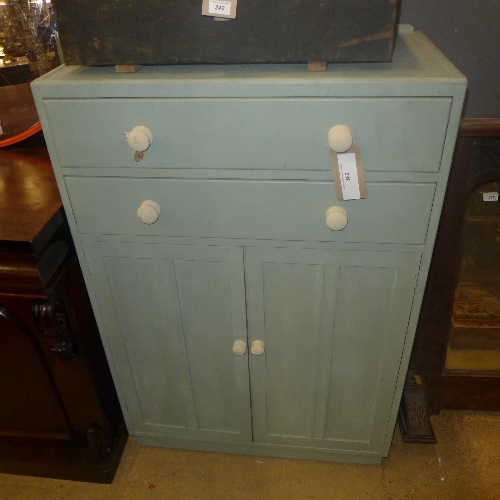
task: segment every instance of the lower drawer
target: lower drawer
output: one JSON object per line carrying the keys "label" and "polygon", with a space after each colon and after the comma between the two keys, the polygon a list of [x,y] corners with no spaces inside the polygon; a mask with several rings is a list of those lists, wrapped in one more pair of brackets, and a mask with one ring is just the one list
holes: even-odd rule
{"label": "lower drawer", "polygon": [[[217,180],[152,179],[66,177],[65,181],[78,228],[81,233],[179,236],[297,240],[415,244],[424,244],[435,191],[435,183],[368,183],[368,199],[338,202],[333,182]],[[343,231],[332,231],[325,225],[325,212],[331,205],[341,205],[347,210],[348,224]],[[141,222],[135,213],[143,200],[153,200],[160,205],[161,212],[156,223],[148,225]]]}

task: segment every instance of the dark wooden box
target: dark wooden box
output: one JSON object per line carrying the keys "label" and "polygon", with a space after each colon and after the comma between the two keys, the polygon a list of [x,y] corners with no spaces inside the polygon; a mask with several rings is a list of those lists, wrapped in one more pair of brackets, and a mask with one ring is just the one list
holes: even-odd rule
{"label": "dark wooden box", "polygon": [[296,63],[320,61],[333,62],[390,62],[392,57],[400,0],[238,0],[236,19],[214,23],[214,17],[202,16],[202,0],[151,0],[131,1],[101,0],[54,0],[65,63],[70,65],[161,64],[234,63]]}

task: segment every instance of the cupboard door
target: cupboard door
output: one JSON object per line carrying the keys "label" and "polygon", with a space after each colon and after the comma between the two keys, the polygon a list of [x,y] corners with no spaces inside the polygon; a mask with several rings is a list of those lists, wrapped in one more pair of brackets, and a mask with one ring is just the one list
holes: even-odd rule
{"label": "cupboard door", "polygon": [[239,248],[179,245],[85,242],[84,247],[104,328],[118,376],[132,433],[202,440],[208,442],[247,443],[251,441],[250,405],[247,356],[237,356],[231,351],[235,340],[247,341],[243,261],[243,250]]}
{"label": "cupboard door", "polygon": [[377,451],[381,448],[388,423],[413,297],[415,281],[419,266],[420,254],[358,251],[337,252],[309,249],[280,249],[248,248],[245,253],[249,341],[260,340],[265,344],[265,353],[260,356],[250,355],[254,441],[260,443],[358,451]]}

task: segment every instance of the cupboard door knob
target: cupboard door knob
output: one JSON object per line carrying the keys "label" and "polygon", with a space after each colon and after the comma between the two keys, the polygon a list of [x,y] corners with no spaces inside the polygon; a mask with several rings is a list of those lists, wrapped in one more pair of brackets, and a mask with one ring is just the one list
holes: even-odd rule
{"label": "cupboard door knob", "polygon": [[336,125],[330,129],[328,133],[328,144],[330,148],[334,151],[338,153],[342,153],[348,150],[351,146],[353,142],[353,139],[351,131],[348,126],[342,125]]}
{"label": "cupboard door knob", "polygon": [[143,152],[147,150],[150,146],[152,142],[153,138],[152,132],[148,128],[144,126],[135,126],[130,132],[126,133],[127,142],[130,148],[137,152]]}
{"label": "cupboard door knob", "polygon": [[240,357],[246,353],[247,343],[241,340],[236,340],[233,345],[232,352]]}
{"label": "cupboard door knob", "polygon": [[264,342],[259,340],[256,340],[252,342],[251,349],[252,354],[257,355],[255,356],[260,356],[265,353],[264,352],[264,346],[265,346]]}
{"label": "cupboard door knob", "polygon": [[348,222],[347,213],[345,209],[339,206],[332,206],[327,210],[326,215],[326,224],[328,228],[334,231],[338,231],[342,230],[346,227]]}
{"label": "cupboard door knob", "polygon": [[145,224],[151,224],[155,223],[158,219],[160,212],[160,206],[155,202],[151,200],[144,200],[140,206],[137,211],[137,215],[140,221]]}

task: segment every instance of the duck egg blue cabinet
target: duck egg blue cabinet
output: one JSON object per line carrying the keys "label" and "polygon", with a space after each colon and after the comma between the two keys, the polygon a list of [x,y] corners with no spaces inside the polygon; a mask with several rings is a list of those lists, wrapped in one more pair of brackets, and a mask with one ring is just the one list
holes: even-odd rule
{"label": "duck egg blue cabinet", "polygon": [[[130,433],[142,444],[239,453],[375,463],[388,454],[442,204],[466,85],[465,79],[420,32],[400,34],[392,63],[332,65],[326,72],[308,72],[305,65],[184,66],[146,67],[134,74],[116,74],[113,68],[61,67],[34,82],[32,86],[49,151]],[[368,198],[338,201],[326,139],[330,128],[339,124],[347,125],[363,156]],[[343,230],[330,230],[324,216],[332,205],[345,208],[347,225]]]}

